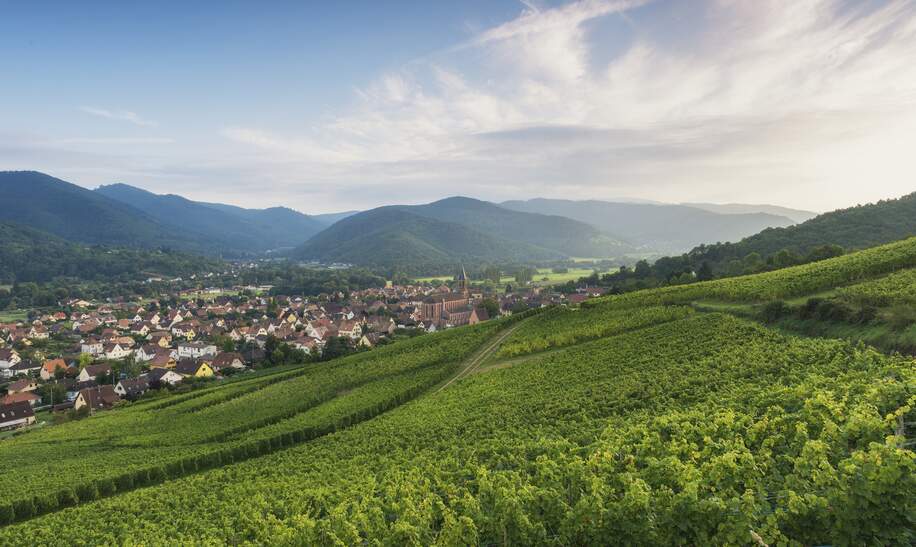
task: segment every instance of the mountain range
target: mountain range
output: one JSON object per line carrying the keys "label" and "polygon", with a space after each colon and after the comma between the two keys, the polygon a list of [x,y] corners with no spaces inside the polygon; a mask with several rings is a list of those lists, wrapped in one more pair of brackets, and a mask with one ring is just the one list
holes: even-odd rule
{"label": "mountain range", "polygon": [[81,244],[152,249],[172,249],[229,258],[257,257],[268,254],[324,262],[343,262],[411,273],[432,272],[460,261],[470,264],[544,262],[579,257],[629,259],[639,256],[677,255],[685,252],[710,259],[710,250],[732,257],[755,251],[765,256],[786,248],[800,252],[822,243],[832,243],[853,249],[906,236],[911,224],[906,198],[819,216],[794,224],[815,213],[766,205],[677,204],[539,199],[509,201],[498,204],[465,197],[453,197],[422,205],[390,205],[366,211],[351,211],[310,216],[285,207],[259,209],[191,200],[174,194],[160,195],[126,184],[112,184],[89,190],[40,172],[0,172],[0,193],[5,197],[0,220]]}
{"label": "mountain range", "polygon": [[230,255],[237,253],[259,253],[294,247],[302,243],[325,228],[325,223],[283,206],[264,209],[249,209],[228,205],[193,201],[174,194],[159,195],[125,184],[114,184],[96,188],[96,193],[118,201],[140,210],[165,226],[177,228],[181,233],[206,242],[210,246],[220,249],[221,254]]}
{"label": "mountain range", "polygon": [[609,202],[593,200],[577,201],[539,198],[525,201],[509,201],[501,203],[502,207],[525,212],[565,216],[587,223],[619,238],[644,251],[658,253],[681,253],[703,243],[726,241],[736,241],[770,227],[782,227],[794,224],[794,220],[785,216],[761,212],[715,212],[696,207],[683,205]]}

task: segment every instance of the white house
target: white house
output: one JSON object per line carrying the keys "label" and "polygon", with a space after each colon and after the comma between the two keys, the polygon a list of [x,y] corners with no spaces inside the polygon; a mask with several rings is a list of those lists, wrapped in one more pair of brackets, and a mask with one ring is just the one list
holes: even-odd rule
{"label": "white house", "polygon": [[217,347],[214,345],[201,342],[191,342],[187,343],[180,343],[178,346],[178,354],[179,358],[198,358],[208,356],[215,356],[217,353]]}

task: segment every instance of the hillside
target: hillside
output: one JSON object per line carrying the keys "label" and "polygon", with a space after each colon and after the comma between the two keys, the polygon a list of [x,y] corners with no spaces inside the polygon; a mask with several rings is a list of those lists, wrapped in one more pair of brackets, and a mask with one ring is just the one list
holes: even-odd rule
{"label": "hillside", "polygon": [[66,241],[51,234],[11,223],[0,222],[0,284],[10,284],[14,282],[45,282],[61,277],[92,281],[114,281],[127,279],[136,280],[158,275],[171,276],[181,276],[209,269],[219,269],[218,261],[173,251],[133,249],[87,246]]}
{"label": "hillside", "polygon": [[559,215],[590,224],[606,233],[622,239],[647,251],[667,253],[679,253],[700,244],[721,241],[735,241],[769,227],[790,225],[794,222],[786,217],[763,213],[724,214],[682,205],[650,204],[646,203],[619,203],[593,200],[581,201],[550,199],[534,199],[526,201],[506,201],[500,205],[514,210],[551,215]]}
{"label": "hillside", "polygon": [[428,204],[411,206],[399,205],[382,207],[348,216],[313,238],[293,253],[295,257],[330,262],[334,261],[389,268],[398,267],[400,271],[416,273],[439,273],[453,269],[457,260],[470,263],[492,262],[507,263],[554,260],[572,256],[603,257],[619,257],[635,251],[632,247],[604,234],[593,226],[560,216],[517,212],[490,203],[463,197],[453,197]]}
{"label": "hillside", "polygon": [[56,178],[34,171],[17,171],[13,172],[0,172],[0,193],[3,197],[3,206],[0,210],[0,221],[8,221],[53,234],[68,240],[83,243],[128,246],[152,248],[167,247],[187,249],[200,249],[201,245],[191,239],[174,231],[138,209],[118,201]]}
{"label": "hillside", "polygon": [[872,204],[860,205],[823,214],[795,226],[768,229],[735,243],[699,246],[688,253],[689,260],[697,266],[706,261],[720,271],[725,269],[729,261],[742,259],[755,252],[764,259],[785,250],[798,255],[805,255],[824,245],[836,245],[849,250],[861,249],[902,239],[916,235],[916,192],[897,199],[880,201]]}
{"label": "hillside", "polygon": [[912,444],[916,374],[912,357],[889,355],[846,341],[791,336],[754,321],[692,305],[695,300],[753,303],[841,289],[863,294],[897,290],[887,276],[916,267],[916,238],[861,252],[775,272],[596,299],[579,309],[549,308],[535,314],[427,335],[335,361],[258,374],[197,391],[139,403],[77,422],[42,428],[0,443],[0,458],[18,471],[0,476],[0,501],[0,543],[11,545],[86,543],[418,544],[583,545],[607,543],[653,545],[788,544],[913,544],[912,516],[916,510],[916,456]]}
{"label": "hillside", "polygon": [[726,204],[704,203],[697,202],[697,203],[688,202],[681,205],[705,210],[721,214],[740,214],[763,213],[789,218],[796,223],[804,222],[818,216],[815,212],[784,207],[764,204],[748,204],[732,203]]}
{"label": "hillside", "polygon": [[170,226],[202,242],[224,255],[239,252],[259,253],[299,245],[324,228],[322,223],[291,209],[280,207],[264,209],[247,209],[228,205],[196,202],[177,195],[159,195],[125,184],[114,184],[99,187],[95,192],[139,209],[162,224]]}
{"label": "hillside", "polygon": [[561,253],[510,240],[471,229],[460,224],[440,221],[413,213],[399,207],[382,207],[345,218],[314,237],[294,252],[296,258],[356,264],[411,274],[442,271],[451,272],[459,262],[549,260],[563,258]]}

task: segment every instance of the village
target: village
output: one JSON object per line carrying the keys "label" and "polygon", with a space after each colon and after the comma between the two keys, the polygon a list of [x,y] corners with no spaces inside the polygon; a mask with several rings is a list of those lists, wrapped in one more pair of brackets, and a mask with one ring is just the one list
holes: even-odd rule
{"label": "village", "polygon": [[272,366],[327,359],[387,344],[394,340],[480,322],[536,307],[577,302],[604,293],[601,288],[585,288],[568,295],[535,286],[511,293],[496,293],[470,283],[463,268],[451,284],[423,283],[377,287],[352,292],[313,296],[272,294],[271,286],[237,286],[229,288],[185,289],[140,302],[68,300],[54,310],[43,310],[26,320],[0,324],[0,384],[7,391],[0,401],[0,432],[34,425],[39,411],[58,421],[78,418],[144,398],[162,396],[176,390],[194,389],[239,373]]}

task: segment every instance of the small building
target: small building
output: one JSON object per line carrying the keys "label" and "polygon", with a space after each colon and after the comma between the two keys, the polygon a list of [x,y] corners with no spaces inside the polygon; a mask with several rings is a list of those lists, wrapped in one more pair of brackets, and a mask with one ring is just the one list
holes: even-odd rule
{"label": "small building", "polygon": [[77,377],[79,381],[83,382],[96,379],[99,375],[110,375],[112,371],[111,365],[107,364],[100,364],[96,365],[89,365],[83,368]]}
{"label": "small building", "polygon": [[217,353],[217,348],[215,345],[202,342],[188,342],[178,344],[178,355],[179,359],[186,358],[190,358],[194,359],[206,356],[215,356]]}
{"label": "small building", "polygon": [[112,407],[120,400],[120,396],[116,393],[114,387],[110,385],[104,385],[91,388],[87,388],[80,391],[74,402],[74,409],[78,411],[87,406],[91,411],[108,409]]}
{"label": "small building", "polygon": [[180,359],[175,368],[175,372],[176,372],[184,377],[197,377],[201,378],[206,377],[211,377],[215,374],[213,369],[207,362],[191,359]]}
{"label": "small building", "polygon": [[151,388],[160,388],[169,385],[175,385],[181,382],[184,379],[181,375],[170,369],[162,368],[154,368],[145,376]]}
{"label": "small building", "polygon": [[41,397],[34,393],[26,391],[27,392],[9,393],[0,401],[0,404],[9,405],[23,402],[28,404],[33,407],[41,401]]}
{"label": "small building", "polygon": [[54,378],[58,370],[66,371],[69,367],[63,359],[58,358],[45,361],[42,365],[40,373],[41,379],[47,381]]}
{"label": "small building", "polygon": [[132,400],[138,398],[150,389],[149,383],[146,377],[140,377],[138,378],[121,380],[115,387],[115,392],[120,396]]}
{"label": "small building", "polygon": [[22,393],[35,391],[39,385],[32,378],[25,378],[11,383],[7,388],[8,394]]}
{"label": "small building", "polygon": [[6,430],[15,429],[28,426],[35,422],[34,412],[31,405],[26,402],[19,402],[0,406],[0,430]]}

